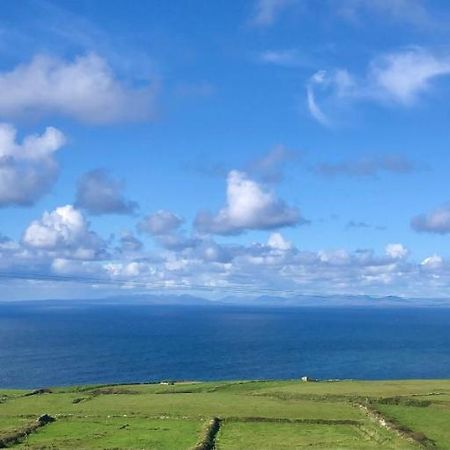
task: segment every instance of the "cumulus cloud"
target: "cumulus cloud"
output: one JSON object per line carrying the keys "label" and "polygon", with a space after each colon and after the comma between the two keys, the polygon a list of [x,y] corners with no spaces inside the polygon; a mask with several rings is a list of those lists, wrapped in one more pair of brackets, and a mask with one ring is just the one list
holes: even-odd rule
{"label": "cumulus cloud", "polygon": [[277,250],[280,250],[284,251],[289,250],[293,248],[293,244],[289,241],[284,238],[280,233],[272,233],[269,237],[267,244],[270,247]]}
{"label": "cumulus cloud", "polygon": [[306,87],[307,106],[312,117],[324,125],[329,125],[333,122],[323,110],[317,99],[319,94],[324,103],[338,106],[354,102],[376,102],[382,104],[395,106],[410,107],[417,103],[421,96],[431,90],[433,81],[439,77],[450,75],[450,55],[446,54],[441,55],[420,47],[414,47],[382,55],[371,61],[365,75],[360,77],[350,74],[346,69],[339,69],[332,71],[320,70],[311,77]]}
{"label": "cumulus cloud", "polygon": [[413,172],[416,168],[415,164],[402,155],[387,154],[379,156],[370,156],[358,159],[334,163],[321,163],[316,165],[313,169],[318,174],[329,177],[338,176],[361,177],[376,176],[383,172],[390,173],[404,174]]}
{"label": "cumulus cloud", "polygon": [[165,210],[160,210],[155,213],[146,216],[142,222],[138,226],[140,230],[148,233],[155,236],[160,235],[168,234],[177,230],[181,226],[184,221],[181,217],[169,211]]}
{"label": "cumulus cloud", "polygon": [[61,115],[73,118],[86,123],[103,124],[127,121],[137,121],[153,119],[155,115],[155,100],[156,90],[155,85],[149,84],[138,88],[130,87],[116,77],[106,61],[98,55],[92,53],[83,56],[79,56],[71,61],[67,61],[44,55],[36,55],[30,63],[17,66],[13,70],[0,72],[0,117],[15,117],[40,115]]}
{"label": "cumulus cloud", "polygon": [[150,234],[155,239],[157,243],[168,249],[175,250],[181,250],[187,248],[194,247],[197,243],[196,239],[186,237],[180,230],[181,225],[184,223],[184,219],[169,211],[165,210],[160,210],[145,217],[138,225],[138,230]]}
{"label": "cumulus cloud", "polygon": [[276,197],[275,193],[252,180],[243,172],[234,170],[228,173],[227,184],[227,204],[216,215],[206,212],[199,213],[195,220],[195,227],[199,232],[225,235],[232,234],[238,234],[251,229],[272,229],[289,226],[295,226],[305,221],[297,208],[291,207]]}
{"label": "cumulus cloud", "polygon": [[[25,285],[23,279],[40,280],[32,285],[35,296],[40,285],[46,291],[57,281],[51,276],[61,276],[65,282],[82,283],[86,286],[95,286],[95,292],[102,290],[116,293],[123,289],[144,289],[148,292],[174,291],[205,292],[214,296],[240,292],[260,294],[265,292],[289,294],[358,294],[418,296],[450,296],[450,274],[448,262],[438,255],[432,255],[419,262],[412,261],[404,245],[396,243],[387,245],[384,254],[378,255],[371,249],[362,249],[351,251],[343,248],[303,251],[277,232],[270,234],[266,242],[254,242],[246,245],[217,243],[209,237],[200,237],[190,246],[169,249],[165,248],[159,253],[147,253],[136,247],[133,239],[131,252],[109,254],[107,258],[92,258],[92,251],[86,251],[86,235],[89,231],[79,216],[67,207],[62,207],[63,211],[57,209],[39,221],[40,227],[35,228],[27,238],[32,245],[25,242],[17,243],[7,238],[0,238],[0,267],[3,273],[9,271]],[[71,218],[54,218],[56,211],[60,216],[67,215]],[[79,252],[80,244],[84,251]]]}
{"label": "cumulus cloud", "polygon": [[405,258],[408,254],[408,249],[403,246],[402,244],[398,243],[390,243],[392,244],[388,244],[385,248],[385,252],[388,257],[395,259],[401,259]]}
{"label": "cumulus cloud", "polygon": [[17,142],[17,131],[13,126],[3,123],[0,127],[0,207],[11,206],[23,206],[32,205],[50,190],[56,180],[59,170],[58,164],[55,158],[55,153],[65,144],[65,138],[62,132],[50,126],[40,135],[30,135],[24,138],[21,143]]}
{"label": "cumulus cloud", "polygon": [[251,20],[251,23],[256,26],[263,27],[267,27],[273,25],[281,13],[289,7],[296,3],[296,0],[257,0],[255,4],[254,14]]}
{"label": "cumulus cloud", "polygon": [[420,214],[416,216],[411,219],[411,226],[415,231],[420,232],[426,232],[438,234],[446,234],[450,232],[450,203],[447,204],[428,213],[424,214]]}
{"label": "cumulus cloud", "polygon": [[91,214],[95,215],[110,214],[133,214],[139,206],[136,202],[125,199],[122,193],[123,183],[113,178],[105,170],[97,169],[88,172],[82,176],[78,183],[76,198],[76,206],[85,210]]}
{"label": "cumulus cloud", "polygon": [[85,219],[81,212],[72,205],[66,205],[57,208],[50,212],[45,211],[41,218],[32,222],[25,231],[22,240],[23,244],[31,249],[49,251],[59,254],[66,254],[75,259],[93,259],[99,256],[104,250],[105,243],[98,235],[89,229],[89,224]]}

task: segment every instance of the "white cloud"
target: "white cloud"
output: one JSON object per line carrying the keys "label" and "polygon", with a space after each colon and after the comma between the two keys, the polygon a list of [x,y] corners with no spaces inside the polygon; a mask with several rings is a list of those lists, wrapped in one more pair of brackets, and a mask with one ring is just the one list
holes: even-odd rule
{"label": "white cloud", "polygon": [[86,261],[57,257],[51,262],[50,266],[50,270],[54,273],[60,275],[67,275],[73,277],[75,281],[78,276],[97,277],[101,274],[101,266],[99,267],[97,263],[92,261]]}
{"label": "white cloud", "polygon": [[104,269],[113,279],[117,277],[133,282],[138,277],[144,275],[151,275],[154,273],[152,269],[151,265],[146,262],[131,261],[133,262],[116,262],[107,264],[103,266]]}
{"label": "white cloud", "polygon": [[411,223],[413,229],[418,232],[426,232],[438,234],[446,234],[450,232],[450,204],[447,204],[427,214],[421,214],[416,216],[412,218]]}
{"label": "white cloud", "polygon": [[257,0],[255,4],[255,10],[251,22],[254,26],[267,27],[273,25],[276,20],[281,13],[287,8],[294,4],[295,4],[296,0]]}
{"label": "white cloud", "polygon": [[0,267],[3,273],[11,271],[13,275],[18,274],[22,286],[27,284],[22,278],[42,281],[32,284],[35,296],[43,296],[37,293],[40,287],[48,293],[48,289],[56,283],[46,275],[61,275],[65,281],[72,280],[71,287],[79,283],[96,292],[108,291],[117,294],[123,288],[150,291],[203,292],[207,295],[223,296],[233,292],[287,294],[357,294],[419,296],[450,296],[450,272],[442,257],[434,255],[417,262],[409,260],[405,247],[400,244],[389,244],[384,255],[377,255],[371,250],[350,251],[342,248],[313,251],[302,251],[278,233],[272,233],[266,243],[255,242],[248,245],[220,245],[209,238],[198,238],[193,246],[162,250],[159,254],[147,252],[133,246],[133,252],[125,254],[119,252],[102,259],[92,259],[92,251],[87,251],[85,234],[89,231],[83,219],[69,207],[63,207],[50,213],[38,222],[41,227],[33,230],[32,247],[24,242],[20,244],[0,236]]}
{"label": "white cloud", "polygon": [[319,94],[324,103],[339,106],[355,102],[376,102],[382,104],[395,106],[410,107],[417,103],[421,96],[431,90],[433,81],[437,78],[450,74],[450,54],[439,55],[420,47],[414,47],[391,53],[385,54],[372,60],[369,65],[366,74],[362,77],[357,77],[342,69],[331,71],[320,70],[311,77],[306,87],[306,95],[309,112],[315,119],[324,125],[329,125],[332,121],[323,111],[317,99]]}
{"label": "white cloud", "polygon": [[27,228],[24,233],[22,240],[27,247],[34,249],[55,252],[59,254],[67,254],[74,258],[83,259],[92,259],[96,257],[103,251],[104,243],[95,233],[89,230],[89,224],[85,219],[80,211],[76,209],[71,205],[65,205],[57,208],[50,212],[45,212],[39,220],[34,220]]}
{"label": "white cloud", "polygon": [[130,87],[116,78],[106,61],[97,55],[92,53],[84,56],[79,56],[70,62],[44,55],[35,56],[29,64],[20,65],[10,71],[0,73],[0,117],[15,117],[41,115],[63,115],[88,123],[104,124],[125,121],[137,121],[153,119],[155,112],[155,86],[150,84],[139,88]]}
{"label": "white cloud", "polygon": [[22,206],[31,205],[48,192],[56,180],[59,170],[54,154],[65,144],[65,138],[62,132],[52,127],[47,127],[44,133],[40,135],[30,135],[24,138],[21,143],[17,143],[17,131],[12,125],[2,123],[0,127],[0,207],[17,205]]}
{"label": "white cloud", "polygon": [[403,246],[402,244],[398,243],[390,243],[392,244],[388,244],[385,248],[385,251],[386,255],[393,259],[401,259],[405,258],[408,254],[408,249]]}
{"label": "white cloud", "polygon": [[269,237],[267,244],[270,247],[274,249],[284,251],[289,250],[293,248],[293,246],[291,242],[286,240],[280,233],[272,233]]}
{"label": "white cloud", "polygon": [[97,169],[88,172],[82,176],[78,183],[76,198],[76,206],[85,210],[91,214],[95,215],[110,214],[133,214],[136,210],[138,206],[136,202],[125,199],[122,194],[123,183],[113,178],[104,170]]}
{"label": "white cloud", "polygon": [[444,262],[443,258],[440,256],[435,254],[431,256],[426,258],[420,263],[422,267],[423,267],[430,270],[434,270],[439,269],[443,266]]}
{"label": "white cloud", "polygon": [[237,234],[249,229],[271,229],[299,224],[302,220],[298,209],[286,205],[282,200],[278,199],[273,191],[267,190],[262,186],[249,178],[245,173],[234,170],[229,173],[227,180],[227,204],[215,215],[205,212],[199,213],[196,218],[195,223],[196,228],[201,232],[217,234]]}
{"label": "white cloud", "polygon": [[317,104],[313,87],[309,84],[306,91],[307,101],[307,106],[310,113],[312,117],[320,123],[325,126],[330,126],[331,124],[330,120],[321,109]]}
{"label": "white cloud", "polygon": [[[434,55],[422,48],[413,48],[402,52],[388,54],[372,62],[369,69],[369,84],[373,84],[374,95],[387,100],[407,106],[415,103],[420,95],[430,89],[430,84],[433,79],[437,77],[450,74],[450,59],[449,55],[441,56]],[[366,94],[370,95],[370,91]]]}
{"label": "white cloud", "polygon": [[350,254],[344,249],[340,249],[336,250],[328,250],[324,251],[322,250],[317,253],[318,257],[321,262],[331,265],[347,265],[350,260]]}

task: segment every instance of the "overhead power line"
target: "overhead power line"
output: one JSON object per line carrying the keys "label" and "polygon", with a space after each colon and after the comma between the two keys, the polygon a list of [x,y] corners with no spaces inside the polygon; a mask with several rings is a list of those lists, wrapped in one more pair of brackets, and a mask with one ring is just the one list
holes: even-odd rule
{"label": "overhead power line", "polygon": [[61,282],[90,284],[110,286],[126,286],[156,290],[197,290],[212,291],[219,290],[237,293],[247,293],[251,292],[266,293],[299,294],[299,291],[295,289],[280,289],[268,287],[259,287],[248,284],[217,285],[199,284],[176,284],[158,283],[154,281],[137,280],[120,278],[106,278],[77,275],[61,275],[32,272],[25,273],[21,272],[0,272],[0,279],[9,280],[38,281]]}

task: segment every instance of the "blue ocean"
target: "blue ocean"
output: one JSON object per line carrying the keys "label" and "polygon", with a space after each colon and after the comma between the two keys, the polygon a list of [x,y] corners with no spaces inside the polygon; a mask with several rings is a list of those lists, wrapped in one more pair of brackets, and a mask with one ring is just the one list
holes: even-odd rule
{"label": "blue ocean", "polygon": [[197,306],[126,304],[103,304],[99,302],[43,301],[35,302],[0,303],[0,388],[31,388],[88,383],[143,382],[162,380],[287,379],[306,375],[317,378],[365,379],[450,378],[450,308],[412,308],[330,307],[272,308],[209,305]]}

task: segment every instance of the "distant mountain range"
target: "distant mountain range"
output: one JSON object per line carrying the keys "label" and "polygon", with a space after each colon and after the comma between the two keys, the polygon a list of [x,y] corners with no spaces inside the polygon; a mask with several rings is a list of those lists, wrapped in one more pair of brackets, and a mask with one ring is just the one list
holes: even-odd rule
{"label": "distant mountain range", "polygon": [[450,307],[450,299],[442,298],[431,299],[415,298],[405,298],[396,296],[374,297],[366,295],[316,295],[272,296],[267,295],[255,296],[228,296],[218,299],[213,300],[191,295],[170,295],[166,294],[156,295],[144,295],[118,296],[92,300],[83,300],[84,302],[105,303],[133,303],[159,305],[211,306],[218,305],[227,306],[268,307],[379,307],[403,307],[407,306],[416,307]]}
{"label": "distant mountain range", "polygon": [[266,295],[256,296],[232,295],[216,299],[208,299],[198,296],[191,295],[151,294],[136,294],[105,297],[106,298],[64,300],[58,299],[15,301],[13,303],[26,303],[59,302],[73,302],[89,304],[136,304],[163,305],[208,306],[277,307],[285,308],[290,307],[450,307],[450,298],[433,298],[429,299],[421,298],[407,298],[395,296],[376,297],[365,295],[306,295],[274,296]]}

